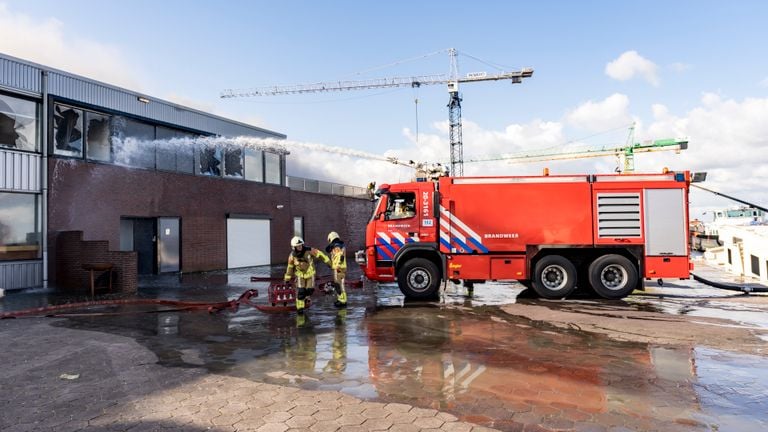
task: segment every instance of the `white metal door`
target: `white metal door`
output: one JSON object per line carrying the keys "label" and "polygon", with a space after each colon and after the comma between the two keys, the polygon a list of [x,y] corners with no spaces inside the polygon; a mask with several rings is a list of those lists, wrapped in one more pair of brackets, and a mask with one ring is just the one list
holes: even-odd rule
{"label": "white metal door", "polygon": [[263,265],[267,265],[271,263],[270,221],[266,219],[232,218],[228,218],[227,223],[227,248],[228,268],[236,268]]}

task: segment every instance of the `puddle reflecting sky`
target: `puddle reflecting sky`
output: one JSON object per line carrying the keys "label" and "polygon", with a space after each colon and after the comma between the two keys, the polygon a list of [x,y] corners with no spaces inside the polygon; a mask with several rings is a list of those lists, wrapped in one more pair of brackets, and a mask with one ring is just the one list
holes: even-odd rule
{"label": "puddle reflecting sky", "polygon": [[[316,294],[307,315],[267,314],[246,307],[236,313],[168,312],[70,318],[59,325],[131,336],[157,354],[160,364],[170,367],[193,367],[258,381],[318,390],[337,390],[366,399],[405,403],[448,411],[465,420],[504,430],[518,430],[522,424],[538,424],[547,429],[597,430],[620,428],[631,430],[768,430],[768,361],[762,357],[739,355],[698,347],[666,347],[618,341],[574,330],[565,330],[503,313],[498,306],[516,301],[519,285],[492,284],[476,290],[475,297],[469,301],[459,287],[450,288],[443,303],[406,302],[395,285],[349,289],[349,309],[339,311],[333,308],[333,297]],[[245,289],[257,287],[262,293],[257,301],[266,301],[266,283],[250,283],[250,275],[282,275],[281,268],[265,268],[143,281],[142,296],[172,299],[221,301],[235,298]],[[113,312],[128,311],[124,308],[108,309]]]}

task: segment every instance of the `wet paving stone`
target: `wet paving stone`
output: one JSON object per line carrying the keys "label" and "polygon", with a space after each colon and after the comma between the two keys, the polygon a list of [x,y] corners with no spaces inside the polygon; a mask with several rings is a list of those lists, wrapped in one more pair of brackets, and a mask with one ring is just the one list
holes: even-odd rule
{"label": "wet paving stone", "polygon": [[[407,430],[412,426],[418,429],[462,430],[455,420],[503,430],[643,431],[768,430],[768,362],[765,357],[731,353],[703,347],[618,341],[575,328],[565,329],[503,313],[499,307],[514,301],[524,302],[519,285],[492,284],[469,300],[458,288],[448,293],[442,302],[413,302],[404,300],[397,287],[365,285],[363,289],[349,289],[349,308],[340,311],[333,308],[333,297],[316,293],[305,318],[292,314],[266,314],[250,309],[212,314],[201,312],[121,308],[108,308],[110,315],[79,316],[57,321],[54,326],[129,337],[150,350],[157,359],[136,359],[135,363],[156,362],[160,367],[188,371],[199,378],[186,393],[177,393],[134,408],[143,415],[119,420],[94,410],[92,420],[105,427],[116,422],[141,429],[144,421],[176,418],[195,427],[194,417],[211,417],[211,426],[234,429],[250,420],[265,430],[342,430]],[[141,296],[199,301],[226,301],[237,297],[245,289],[256,287],[266,295],[266,283],[250,283],[250,274],[280,274],[280,269],[264,268],[143,281]],[[624,309],[680,312],[681,299],[663,300],[639,297],[620,304],[593,300],[545,303],[550,308],[568,310],[588,309],[597,314]],[[216,393],[218,375],[235,378],[266,388],[255,393],[251,385]],[[161,389],[181,384],[177,377],[167,381],[146,382],[139,385]],[[87,349],[71,347],[58,352],[72,357],[88,355]],[[372,402],[351,404],[336,392]],[[320,391],[301,397],[282,389]],[[37,304],[33,294],[15,303]],[[23,350],[11,347],[5,356],[23,355]],[[78,402],[62,393],[61,404]],[[41,392],[44,388],[22,389],[18,391]],[[20,416],[14,422],[31,421],[30,417]],[[167,405],[178,406],[166,412],[159,408]],[[195,395],[204,389],[208,393],[203,399]],[[451,418],[439,418],[438,411],[446,412]],[[116,398],[104,392],[103,399]]]}

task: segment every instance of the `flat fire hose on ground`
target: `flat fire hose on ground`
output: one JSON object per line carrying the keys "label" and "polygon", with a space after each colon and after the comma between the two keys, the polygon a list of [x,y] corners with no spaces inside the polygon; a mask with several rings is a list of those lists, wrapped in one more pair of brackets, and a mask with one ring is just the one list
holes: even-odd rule
{"label": "flat fire hose on ground", "polygon": [[763,287],[751,285],[728,284],[709,280],[695,274],[696,273],[690,273],[693,279],[704,284],[717,288],[722,289],[734,291],[739,291],[748,294],[751,292],[761,293],[762,292],[768,292],[768,287]]}
{"label": "flat fire hose on ground", "polygon": [[[238,299],[225,302],[192,302],[157,299],[123,299],[80,302],[26,309],[22,310],[0,313],[0,319],[10,319],[24,317],[52,317],[114,315],[114,313],[95,312],[91,313],[62,313],[69,310],[82,309],[97,306],[112,306],[123,305],[127,306],[146,305],[156,305],[171,306],[175,308],[151,312],[164,312],[190,310],[206,310],[210,313],[217,313],[227,309],[235,313],[243,303],[262,312],[273,313],[296,311],[295,305],[294,290],[290,284],[282,283],[283,278],[275,278],[254,276],[250,278],[251,282],[270,282],[268,289],[268,304],[257,304],[251,301],[252,297],[258,297],[258,290],[250,289],[241,294]],[[322,293],[327,291],[326,285],[331,283],[330,277],[318,278]],[[362,288],[362,281],[355,281],[347,284],[348,287],[357,288]],[[308,296],[306,302],[306,309],[310,306],[311,302]]]}
{"label": "flat fire hose on ground", "polygon": [[[240,295],[238,299],[224,302],[192,302],[157,299],[124,299],[93,301],[72,303],[20,310],[0,314],[0,319],[41,316],[48,317],[63,317],[85,314],[77,314],[61,313],[68,310],[81,309],[96,306],[135,305],[153,305],[174,306],[174,311],[181,310],[206,310],[210,313],[217,313],[227,309],[235,313],[241,305],[245,304],[258,309],[258,305],[251,301],[252,297],[258,296],[258,290],[250,289]],[[104,313],[93,313],[88,315],[108,315]]]}

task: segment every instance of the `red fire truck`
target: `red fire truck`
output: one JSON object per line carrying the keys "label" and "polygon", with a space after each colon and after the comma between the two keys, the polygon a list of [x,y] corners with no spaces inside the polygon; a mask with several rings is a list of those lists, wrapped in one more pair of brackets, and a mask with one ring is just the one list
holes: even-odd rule
{"label": "red fire truck", "polygon": [[378,201],[366,231],[366,248],[355,253],[367,279],[383,282],[397,282],[404,295],[411,298],[428,298],[437,295],[442,280],[461,282],[469,288],[486,281],[516,280],[546,298],[565,298],[578,287],[590,287],[600,296],[611,299],[623,298],[641,285],[643,279],[688,278],[692,266],[688,246],[688,194],[691,177],[689,172],[668,172],[655,174],[565,175],[482,177],[442,177],[429,181],[382,185],[376,193]]}

